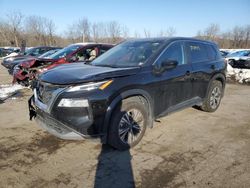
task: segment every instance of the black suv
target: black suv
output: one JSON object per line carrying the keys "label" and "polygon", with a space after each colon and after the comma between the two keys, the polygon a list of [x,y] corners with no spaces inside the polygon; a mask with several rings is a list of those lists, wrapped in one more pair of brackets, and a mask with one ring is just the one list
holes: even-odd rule
{"label": "black suv", "polygon": [[120,150],[127,149],[134,146],[140,141],[144,134],[147,127],[152,127],[155,119],[166,115],[170,113],[187,107],[198,106],[203,110],[209,112],[214,112],[218,107],[224,92],[225,84],[225,73],[226,65],[220,54],[218,47],[214,43],[207,41],[188,38],[155,38],[151,39],[138,39],[126,41],[113,48],[96,59],[89,65],[78,63],[59,66],[42,74],[39,79],[33,95],[29,101],[30,114],[31,120],[34,115],[38,123],[49,132],[63,139],[101,138],[102,143],[107,143]]}

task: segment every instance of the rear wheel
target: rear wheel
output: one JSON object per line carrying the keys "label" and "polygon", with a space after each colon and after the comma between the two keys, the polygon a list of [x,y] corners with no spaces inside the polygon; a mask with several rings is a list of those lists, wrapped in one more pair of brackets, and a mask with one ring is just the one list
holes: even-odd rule
{"label": "rear wheel", "polygon": [[208,112],[212,112],[216,111],[220,104],[220,103],[222,96],[223,91],[222,84],[220,81],[214,80],[211,85],[209,89],[208,94],[201,107],[202,110]]}
{"label": "rear wheel", "polygon": [[149,117],[148,108],[147,102],[141,97],[132,97],[126,99],[122,101],[120,105],[117,106],[112,114],[111,123],[109,131],[109,136],[108,143],[114,147],[119,150],[124,150],[134,146],[138,144],[142,138],[144,134],[149,121]]}

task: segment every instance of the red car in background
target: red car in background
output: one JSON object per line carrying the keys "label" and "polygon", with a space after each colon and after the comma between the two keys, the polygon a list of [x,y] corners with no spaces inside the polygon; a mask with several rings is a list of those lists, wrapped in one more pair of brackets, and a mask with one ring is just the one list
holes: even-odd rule
{"label": "red car in background", "polygon": [[36,79],[37,75],[52,68],[61,64],[63,64],[81,61],[89,62],[93,60],[114,46],[114,45],[110,44],[92,43],[77,43],[68,46],[45,58],[39,58],[32,61],[23,62],[15,67],[13,75],[13,83],[17,82],[22,85],[27,86],[31,85],[32,80]]}

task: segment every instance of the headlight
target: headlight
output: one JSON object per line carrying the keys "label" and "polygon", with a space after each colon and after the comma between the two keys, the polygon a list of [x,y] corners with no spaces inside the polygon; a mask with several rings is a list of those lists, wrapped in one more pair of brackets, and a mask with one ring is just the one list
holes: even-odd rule
{"label": "headlight", "polygon": [[109,86],[113,81],[114,80],[110,80],[106,81],[98,82],[94,83],[90,83],[76,86],[73,86],[66,90],[66,92],[82,91],[88,91],[96,89],[100,89],[103,90]]}
{"label": "headlight", "polygon": [[89,106],[88,101],[89,100],[83,99],[68,99],[65,98],[61,99],[61,100],[58,105],[60,107],[87,107]]}

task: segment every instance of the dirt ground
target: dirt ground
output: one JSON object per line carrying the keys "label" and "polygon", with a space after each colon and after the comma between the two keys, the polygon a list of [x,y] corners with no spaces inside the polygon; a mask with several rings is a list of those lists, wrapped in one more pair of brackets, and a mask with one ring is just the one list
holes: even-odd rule
{"label": "dirt ground", "polygon": [[[160,122],[156,122],[153,129],[148,129],[143,139],[139,145],[129,151],[119,152],[107,146],[102,146],[99,142],[86,140],[82,141],[63,141],[48,134],[39,128],[34,121],[29,121],[28,116],[27,100],[30,94],[29,90],[24,90],[23,96],[13,100],[9,99],[0,105],[0,187],[22,187],[27,188],[32,187],[109,187],[147,187],[153,188],[162,187],[236,187],[250,187],[250,86],[246,86],[227,84],[225,96],[219,109],[214,113],[207,113],[191,108],[170,115],[160,119]],[[0,65],[0,84],[10,83],[11,79],[4,68]]]}

